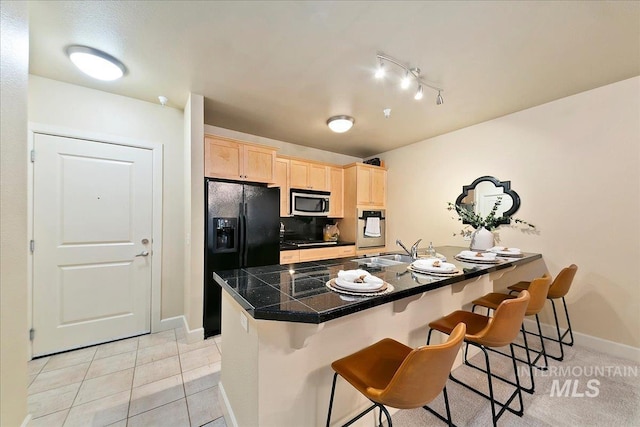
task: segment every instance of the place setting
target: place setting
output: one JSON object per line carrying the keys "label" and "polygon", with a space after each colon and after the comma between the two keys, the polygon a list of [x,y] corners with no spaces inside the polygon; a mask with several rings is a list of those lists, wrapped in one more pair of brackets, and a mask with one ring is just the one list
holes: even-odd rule
{"label": "place setting", "polygon": [[463,273],[453,264],[449,263],[437,258],[429,258],[427,259],[419,259],[412,262],[412,263],[406,268],[414,273],[435,276],[446,277],[458,275]]}
{"label": "place setting", "polygon": [[488,251],[479,251],[465,250],[455,255],[455,259],[464,262],[469,262],[481,264],[497,264],[502,261],[498,258],[498,254],[494,252]]}
{"label": "place setting", "polygon": [[365,270],[358,269],[356,270],[340,270],[337,277],[326,282],[326,287],[333,291],[341,294],[359,296],[374,296],[383,295],[392,292],[394,289],[393,285],[385,282],[380,278],[371,274]]}
{"label": "place setting", "polygon": [[500,257],[515,258],[520,258],[524,256],[523,252],[519,248],[500,246],[495,246],[487,250],[488,252],[493,253]]}

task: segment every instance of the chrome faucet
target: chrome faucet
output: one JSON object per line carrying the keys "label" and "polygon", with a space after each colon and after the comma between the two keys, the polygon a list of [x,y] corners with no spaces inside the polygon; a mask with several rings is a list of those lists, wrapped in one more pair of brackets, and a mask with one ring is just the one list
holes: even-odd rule
{"label": "chrome faucet", "polygon": [[408,250],[398,238],[395,243],[400,246],[413,260],[417,259],[418,257],[417,253],[418,249],[418,245],[421,241],[423,239],[419,239],[412,245],[411,250]]}

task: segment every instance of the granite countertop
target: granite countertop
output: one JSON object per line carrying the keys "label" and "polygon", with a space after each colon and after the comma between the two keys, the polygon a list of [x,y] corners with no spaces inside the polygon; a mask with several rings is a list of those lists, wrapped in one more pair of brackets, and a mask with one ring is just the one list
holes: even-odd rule
{"label": "granite countertop", "polygon": [[[255,319],[283,321],[317,324],[424,292],[436,289],[516,265],[528,263],[541,258],[540,254],[525,253],[522,258],[501,258],[500,264],[477,264],[457,261],[453,256],[468,248],[448,246],[436,248],[437,252],[446,256],[448,262],[455,264],[464,273],[453,277],[440,277],[414,274],[407,269],[408,263],[385,267],[371,267],[352,261],[355,257],[280,265],[275,265],[213,272],[215,281],[227,292]],[[366,270],[394,286],[394,291],[385,295],[364,297],[339,294],[328,289],[325,284],[331,279],[337,277],[338,271],[358,269]]]}

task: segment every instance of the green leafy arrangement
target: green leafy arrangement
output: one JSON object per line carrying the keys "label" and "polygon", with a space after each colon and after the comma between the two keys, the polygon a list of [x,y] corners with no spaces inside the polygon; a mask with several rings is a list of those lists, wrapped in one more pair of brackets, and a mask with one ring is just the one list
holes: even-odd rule
{"label": "green leafy arrangement", "polygon": [[[506,215],[496,216],[499,207],[502,201],[502,197],[499,196],[494,204],[493,208],[487,216],[483,217],[475,212],[474,205],[471,205],[471,208],[459,206],[453,203],[448,202],[447,210],[451,211],[455,210],[458,215],[458,220],[469,225],[475,229],[482,227],[490,231],[495,229],[504,223],[504,219],[512,220],[517,224],[521,224],[535,229],[536,226],[523,220]],[[468,237],[474,232],[467,227],[464,227],[460,233],[463,236]]]}

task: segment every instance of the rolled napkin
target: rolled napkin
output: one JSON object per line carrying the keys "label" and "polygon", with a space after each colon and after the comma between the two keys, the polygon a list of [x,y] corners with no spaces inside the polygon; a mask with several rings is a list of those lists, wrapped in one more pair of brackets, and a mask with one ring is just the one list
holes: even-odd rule
{"label": "rolled napkin", "polygon": [[457,255],[460,257],[467,259],[490,260],[495,260],[496,256],[496,253],[490,252],[467,251],[465,250],[466,251],[462,251]]}
{"label": "rolled napkin", "polygon": [[453,264],[444,262],[438,259],[431,258],[427,259],[419,259],[410,264],[417,269],[426,271],[428,270],[445,271],[443,272],[451,271],[455,271],[457,267]]}
{"label": "rolled napkin", "polygon": [[495,246],[491,248],[488,251],[497,253],[502,252],[506,252],[516,254],[520,254],[521,250],[518,248],[499,246]]}

